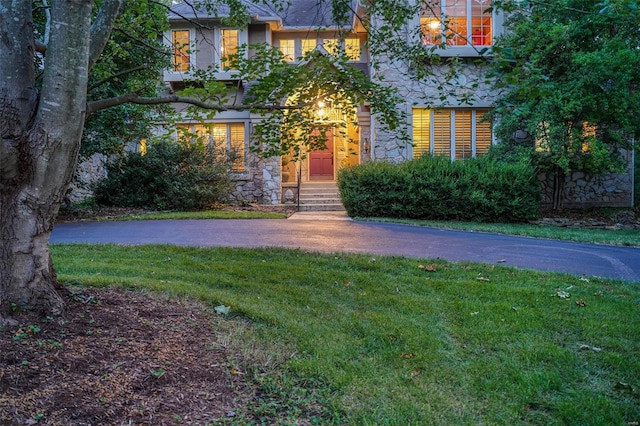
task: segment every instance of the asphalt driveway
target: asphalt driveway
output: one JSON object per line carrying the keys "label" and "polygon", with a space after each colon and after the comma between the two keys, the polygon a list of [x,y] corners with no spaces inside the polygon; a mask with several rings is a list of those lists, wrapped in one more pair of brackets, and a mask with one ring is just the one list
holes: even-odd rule
{"label": "asphalt driveway", "polygon": [[340,214],[302,215],[298,213],[286,220],[170,220],[107,222],[81,222],[56,224],[51,239],[51,243],[111,243],[132,245],[147,244],[168,244],[204,247],[275,247],[296,248],[309,251],[368,253],[375,255],[394,255],[418,258],[440,258],[453,261],[468,261],[512,266],[534,270],[562,272],[577,275],[596,276],[640,282],[640,248],[606,246],[472,232],[445,230],[397,224],[352,221]]}

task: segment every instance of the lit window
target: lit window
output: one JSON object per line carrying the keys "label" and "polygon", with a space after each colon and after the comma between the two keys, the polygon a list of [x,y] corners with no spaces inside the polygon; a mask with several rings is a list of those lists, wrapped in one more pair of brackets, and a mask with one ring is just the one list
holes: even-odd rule
{"label": "lit window", "polygon": [[337,39],[324,39],[323,42],[323,46],[329,55],[333,56],[337,56],[339,53],[339,43]]}
{"label": "lit window", "polygon": [[230,57],[238,53],[239,38],[239,34],[238,30],[232,29],[222,29],[220,32],[221,36],[220,49],[220,53],[221,61],[220,66],[221,70],[226,70],[233,69],[231,63]]}
{"label": "lit window", "polygon": [[440,0],[430,0],[422,4],[420,20],[422,35],[422,43],[426,45],[441,44],[444,36],[446,44],[452,46],[463,46],[467,45],[478,46],[492,46],[492,25],[491,0],[445,0],[443,4]]}
{"label": "lit window", "polygon": [[302,42],[302,55],[305,56],[316,48],[316,40],[314,39],[303,39]]}
{"label": "lit window", "polygon": [[138,148],[138,152],[139,152],[141,156],[143,156],[147,154],[147,142],[146,138],[141,138],[139,142]]}
{"label": "lit window", "polygon": [[345,52],[348,58],[352,61],[360,61],[360,57],[361,53],[360,48],[360,39],[345,39]]}
{"label": "lit window", "polygon": [[429,154],[449,156],[453,159],[464,159],[487,153],[492,143],[492,134],[490,122],[484,119],[489,110],[483,109],[445,109],[433,110],[422,108],[413,108],[413,154],[415,159],[424,154]]}
{"label": "lit window", "polygon": [[190,30],[172,30],[173,62],[173,70],[179,72],[185,72],[189,70],[190,64]]}
{"label": "lit window", "polygon": [[281,52],[283,56],[285,61],[289,62],[293,62],[295,59],[295,40],[280,40],[279,44]]}
{"label": "lit window", "polygon": [[179,137],[183,140],[196,141],[204,146],[211,151],[216,159],[229,161],[231,172],[245,172],[245,127],[244,123],[213,123],[211,124],[178,125]]}

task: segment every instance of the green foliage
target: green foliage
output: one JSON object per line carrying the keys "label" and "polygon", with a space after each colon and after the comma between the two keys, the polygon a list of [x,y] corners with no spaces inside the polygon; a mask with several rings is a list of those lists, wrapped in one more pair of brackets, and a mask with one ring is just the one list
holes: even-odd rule
{"label": "green foliage", "polygon": [[441,220],[457,220],[491,222],[521,222],[537,217],[539,189],[533,168],[527,163],[499,163],[486,156],[461,162],[451,162],[448,158],[424,156],[419,159],[400,164],[378,162],[368,163],[341,170],[338,175],[338,184],[343,203],[350,216],[369,217],[387,217]]}
{"label": "green foliage", "polygon": [[216,153],[197,145],[186,145],[174,143],[158,143],[150,145],[146,155],[131,153],[118,157],[107,166],[108,177],[98,183],[95,189],[95,199],[98,204],[123,207],[131,207],[158,210],[197,210],[210,208],[226,200],[231,186],[226,161],[221,159]]}
{"label": "green foliage", "polygon": [[[158,36],[169,27],[167,16],[167,7],[156,1],[148,0],[138,0],[127,4],[117,21],[116,26],[102,54],[91,71],[87,94],[89,102],[117,97],[125,94],[134,92],[142,96],[154,97],[159,95],[162,87],[159,83],[159,75],[172,64],[169,51]],[[165,105],[152,107],[133,104],[121,104],[89,115],[86,119],[81,151],[83,155],[90,155],[96,151],[106,154],[123,153],[126,143],[148,137],[161,116],[166,120],[171,114],[172,110]]]}
{"label": "green foliage", "polygon": [[598,0],[573,0],[566,2],[534,3],[510,2],[499,5],[510,11],[506,34],[494,47],[498,87],[506,93],[495,109],[499,118],[496,132],[502,144],[525,146],[532,150],[535,165],[540,170],[565,174],[578,170],[596,174],[621,170],[623,163],[619,149],[631,149],[630,138],[640,136],[640,93],[636,88],[640,75],[640,13],[634,3],[623,0],[603,3]]}

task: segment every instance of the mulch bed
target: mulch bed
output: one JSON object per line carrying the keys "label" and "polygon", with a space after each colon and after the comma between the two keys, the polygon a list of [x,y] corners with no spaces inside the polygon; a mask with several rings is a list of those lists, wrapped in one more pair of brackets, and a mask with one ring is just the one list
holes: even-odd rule
{"label": "mulch bed", "polygon": [[21,326],[0,329],[0,425],[31,425],[42,424],[65,425],[171,425],[175,424],[204,425],[235,416],[235,410],[247,404],[254,392],[237,368],[230,364],[232,357],[224,343],[225,339],[223,320],[198,303],[109,289],[85,289],[68,295],[68,308],[61,317],[43,318],[31,313],[19,313],[13,316]]}

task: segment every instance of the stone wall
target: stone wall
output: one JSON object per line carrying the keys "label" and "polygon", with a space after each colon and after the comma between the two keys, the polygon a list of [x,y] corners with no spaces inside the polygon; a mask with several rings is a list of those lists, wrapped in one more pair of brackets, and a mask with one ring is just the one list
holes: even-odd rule
{"label": "stone wall", "polygon": [[105,165],[107,158],[104,154],[95,153],[91,157],[85,158],[81,158],[77,166],[73,181],[70,186],[67,194],[69,202],[74,203],[81,202],[93,196],[92,186],[100,180],[107,176]]}
{"label": "stone wall", "polygon": [[[412,132],[412,107],[441,107],[482,108],[491,107],[497,99],[497,95],[485,75],[487,70],[486,66],[479,65],[473,57],[463,61],[463,65],[459,67],[457,75],[452,79],[446,78],[451,68],[443,65],[431,65],[432,77],[425,81],[416,81],[405,64],[399,61],[391,61],[381,64],[380,68],[374,77],[379,79],[386,84],[395,86],[404,102],[395,108],[405,113],[407,117],[406,128],[410,137]],[[413,157],[412,146],[404,141],[399,141],[397,132],[388,131],[382,128],[380,123],[372,116],[372,137],[371,155],[372,159],[396,162],[408,160]]]}
{"label": "stone wall", "polygon": [[280,158],[276,157],[263,160],[259,159],[255,154],[251,154],[250,163],[246,173],[232,175],[233,183],[234,187],[230,196],[230,202],[237,204],[257,203],[265,205],[276,205],[280,204]]}
{"label": "stone wall", "polygon": [[[229,198],[230,202],[236,204],[258,203],[268,205],[275,205],[280,204],[280,158],[274,158],[260,161],[255,155],[251,154],[250,165],[245,173],[232,174],[233,188]],[[105,165],[107,157],[101,154],[95,154],[90,157],[81,160],[77,167],[74,179],[70,186],[68,197],[69,202],[74,203],[81,202],[93,196],[92,185],[107,176]]]}
{"label": "stone wall", "polygon": [[[610,173],[602,175],[590,175],[583,172],[575,172],[566,178],[564,195],[563,208],[611,207],[633,207],[633,164],[630,157],[627,173]],[[541,184],[542,199],[540,204],[545,207],[552,205],[553,177],[545,174],[541,174],[537,177]]]}

